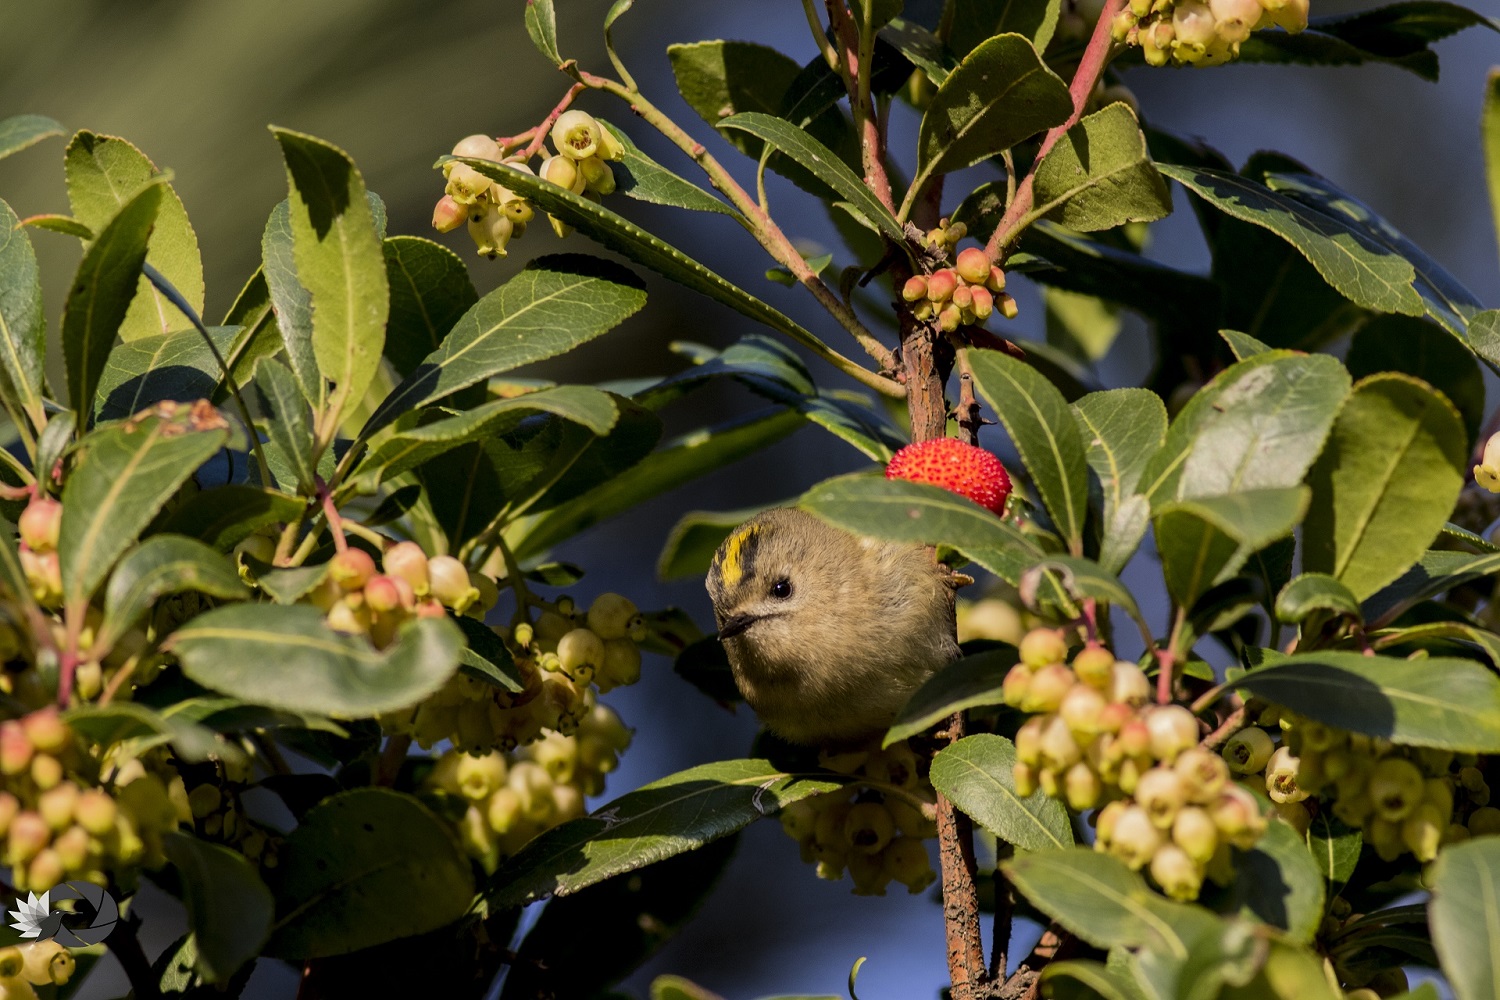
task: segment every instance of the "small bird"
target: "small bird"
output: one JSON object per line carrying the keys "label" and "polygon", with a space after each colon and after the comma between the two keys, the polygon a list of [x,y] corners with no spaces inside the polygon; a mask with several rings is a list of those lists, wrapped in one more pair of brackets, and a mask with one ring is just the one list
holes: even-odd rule
{"label": "small bird", "polygon": [[957,657],[953,588],[958,580],[923,547],[855,536],[796,508],[774,508],[761,513],[734,530],[719,547],[706,580],[722,642],[741,693],[771,731],[794,743],[813,746],[847,746],[883,732],[916,689],[931,675]]}

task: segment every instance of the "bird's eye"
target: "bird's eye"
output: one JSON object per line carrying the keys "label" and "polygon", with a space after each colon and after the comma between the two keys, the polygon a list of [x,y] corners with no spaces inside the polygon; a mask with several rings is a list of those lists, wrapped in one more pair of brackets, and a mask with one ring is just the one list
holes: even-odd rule
{"label": "bird's eye", "polygon": [[770,591],[771,596],[778,599],[785,599],[790,597],[792,592],[792,586],[790,581],[785,578],[781,578],[772,584]]}

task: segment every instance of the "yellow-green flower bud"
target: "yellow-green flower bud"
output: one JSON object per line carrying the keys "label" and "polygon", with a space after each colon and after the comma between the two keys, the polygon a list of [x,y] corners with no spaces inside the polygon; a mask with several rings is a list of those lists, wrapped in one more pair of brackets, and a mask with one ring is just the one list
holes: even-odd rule
{"label": "yellow-green flower bud", "polygon": [[1276,748],[1271,737],[1265,730],[1256,727],[1251,727],[1235,733],[1226,743],[1221,752],[1223,758],[1231,770],[1238,774],[1254,774],[1263,770]]}
{"label": "yellow-green flower bud", "polygon": [[1169,897],[1181,901],[1188,901],[1196,899],[1201,889],[1204,874],[1202,868],[1180,847],[1172,843],[1166,843],[1160,847],[1151,859],[1150,870],[1152,877]]}
{"label": "yellow-green flower bud", "polygon": [[1381,759],[1375,766],[1370,776],[1368,787],[1368,793],[1378,817],[1393,823],[1399,823],[1412,813],[1422,801],[1425,790],[1425,782],[1420,770],[1413,762],[1402,757],[1390,756]]}
{"label": "yellow-green flower bud", "polygon": [[559,154],[575,160],[583,160],[593,156],[600,150],[603,130],[597,121],[589,113],[573,108],[559,116],[554,124],[550,134],[551,141]]}

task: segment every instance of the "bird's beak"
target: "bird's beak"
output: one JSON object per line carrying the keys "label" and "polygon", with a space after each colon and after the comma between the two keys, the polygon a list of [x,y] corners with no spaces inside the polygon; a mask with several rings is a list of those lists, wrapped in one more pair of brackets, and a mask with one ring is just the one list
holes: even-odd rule
{"label": "bird's beak", "polygon": [[737,614],[726,619],[719,625],[718,638],[722,641],[739,635],[745,631],[759,619],[755,616],[747,614]]}

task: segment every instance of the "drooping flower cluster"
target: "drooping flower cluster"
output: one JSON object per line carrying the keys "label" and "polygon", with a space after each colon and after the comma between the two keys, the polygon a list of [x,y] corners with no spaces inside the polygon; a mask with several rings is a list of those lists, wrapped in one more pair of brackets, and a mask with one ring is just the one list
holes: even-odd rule
{"label": "drooping flower cluster", "polygon": [[494,751],[477,757],[454,749],[442,754],[422,787],[455,813],[461,838],[469,854],[489,873],[540,833],[585,813],[585,797],[602,793],[605,776],[616,768],[619,753],[628,747],[632,735],[610,708],[595,703],[581,719],[573,736],[550,731],[537,741],[509,753]]}
{"label": "drooping flower cluster", "polygon": [[[1490,805],[1491,790],[1479,756],[1438,749],[1396,746],[1384,739],[1347,732],[1275,707],[1258,706],[1255,725],[1233,735],[1222,752],[1231,769],[1263,780],[1279,816],[1304,833],[1315,810],[1328,810],[1344,824],[1363,829],[1363,838],[1383,861],[1393,861],[1408,852],[1423,864],[1434,859],[1440,847],[1475,836],[1500,833],[1500,809]],[[1265,725],[1281,736],[1277,746],[1273,735]]]}
{"label": "drooping flower cluster", "polygon": [[1060,630],[1034,629],[1020,642],[1020,662],[1006,675],[1002,694],[1007,704],[1034,715],[1017,731],[1014,782],[1018,795],[1029,796],[1039,789],[1079,812],[1097,808],[1095,848],[1118,857],[1135,870],[1147,869],[1166,895],[1184,900],[1197,898],[1206,876],[1226,885],[1233,875],[1231,848],[1250,849],[1264,832],[1265,821],[1254,795],[1231,781],[1228,767],[1220,756],[1200,746],[1200,726],[1190,711],[1178,705],[1150,705],[1150,681],[1136,664],[1118,660],[1105,647],[1091,642],[1067,664],[1067,642]]}
{"label": "drooping flower cluster", "polygon": [[[943,332],[955,332],[963,325],[983,324],[996,311],[1009,320],[1019,314],[1015,300],[1004,292],[1006,277],[1004,271],[990,263],[985,251],[977,247],[969,247],[959,253],[954,266],[939,268],[926,275],[915,275],[907,280],[901,291],[904,301],[914,304],[913,313],[918,320],[934,320]],[[963,226],[957,223],[940,232],[949,233]]]}
{"label": "drooping flower cluster", "polygon": [[460,750],[473,754],[512,750],[539,739],[546,730],[571,735],[594,705],[594,695],[640,679],[641,655],[637,643],[646,637],[646,624],[633,603],[618,594],[601,594],[585,612],[565,596],[540,614],[535,624],[519,623],[512,630],[495,629],[504,636],[523,689],[514,693],[460,671],[440,690],[411,709],[381,717],[387,732],[411,735],[424,749],[448,739]]}
{"label": "drooping flower cluster", "polygon": [[163,865],[162,837],[183,821],[186,804],[179,779],[173,787],[135,758],[106,767],[101,778],[97,763],[87,754],[71,729],[51,706],[0,724],[0,856],[12,872],[11,881],[18,890],[41,892],[72,878],[104,885],[123,869]]}
{"label": "drooping flower cluster", "polygon": [[[465,224],[480,254],[491,259],[506,255],[509,241],[524,234],[535,213],[530,203],[472,166],[459,162],[449,162],[442,166],[446,180],[445,193],[434,208],[433,225],[439,232],[449,232]],[[597,199],[614,191],[617,183],[608,161],[621,159],[626,149],[612,133],[586,112],[574,109],[559,115],[549,135],[557,154],[545,159],[535,174],[569,191]],[[507,156],[503,147],[492,137],[475,134],[463,139],[452,148],[453,156],[494,161],[527,173],[535,173],[524,156]],[[548,219],[559,238],[567,235],[571,228],[553,216]]]}
{"label": "drooping flower cluster", "polygon": [[1278,26],[1294,34],[1307,28],[1310,0],[1131,0],[1110,27],[1116,41],[1140,47],[1147,64],[1158,66],[1168,63],[1204,66],[1220,64],[1237,58],[1242,43],[1256,30]]}
{"label": "drooping flower cluster", "polygon": [[779,815],[784,832],[798,842],[804,862],[815,863],[818,877],[838,881],[847,869],[857,895],[883,895],[892,880],[906,886],[911,893],[919,893],[936,879],[924,840],[937,834],[932,813],[936,795],[922,768],[920,759],[905,742],[877,751],[823,755],[822,762],[831,770],[850,775],[854,780],[842,789],[807,797],[785,807]]}

